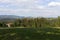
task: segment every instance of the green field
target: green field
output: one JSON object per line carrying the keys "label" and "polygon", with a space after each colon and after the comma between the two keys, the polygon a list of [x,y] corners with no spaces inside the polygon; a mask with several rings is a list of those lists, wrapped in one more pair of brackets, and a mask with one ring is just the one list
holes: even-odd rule
{"label": "green field", "polygon": [[37,28],[0,28],[0,40],[60,40],[60,29],[54,28],[39,28],[41,29]]}

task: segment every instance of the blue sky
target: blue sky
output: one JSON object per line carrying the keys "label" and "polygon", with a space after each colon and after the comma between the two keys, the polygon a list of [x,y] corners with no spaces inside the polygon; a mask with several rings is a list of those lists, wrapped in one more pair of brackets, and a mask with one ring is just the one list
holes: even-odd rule
{"label": "blue sky", "polygon": [[28,17],[26,16],[39,17],[55,17],[60,16],[60,0],[0,0],[0,15],[13,15],[24,16]]}

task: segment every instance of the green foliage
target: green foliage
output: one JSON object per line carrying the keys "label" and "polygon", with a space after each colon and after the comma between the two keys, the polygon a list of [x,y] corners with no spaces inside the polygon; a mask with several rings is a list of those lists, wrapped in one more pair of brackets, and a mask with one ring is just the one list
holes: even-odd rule
{"label": "green foliage", "polygon": [[6,28],[8,29],[2,28],[4,29],[0,29],[0,40],[60,40],[60,29],[50,28],[41,28],[39,29],[35,28],[37,29],[33,28]]}
{"label": "green foliage", "polygon": [[7,28],[7,25],[5,24],[10,23],[14,23],[9,26],[14,27],[26,27],[33,28],[31,27],[35,28],[46,27],[60,27],[60,17],[56,18],[46,18],[40,17],[42,18],[37,17],[39,18],[27,18],[17,19],[14,21],[13,21],[9,22],[11,21],[7,22],[9,21],[3,22],[0,21],[0,27],[2,27],[6,26]]}

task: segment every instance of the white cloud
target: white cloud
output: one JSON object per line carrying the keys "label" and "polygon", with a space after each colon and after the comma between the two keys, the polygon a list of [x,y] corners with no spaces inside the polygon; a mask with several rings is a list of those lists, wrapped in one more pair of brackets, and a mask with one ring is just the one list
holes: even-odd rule
{"label": "white cloud", "polygon": [[18,4],[24,2],[37,2],[39,0],[0,0],[0,2],[5,3],[17,3]]}
{"label": "white cloud", "polygon": [[0,2],[16,2],[14,1],[18,2],[27,1],[29,0],[0,0]]}
{"label": "white cloud", "polygon": [[47,5],[50,6],[60,6],[60,2],[51,2]]}
{"label": "white cloud", "polygon": [[[55,9],[54,10],[46,8],[46,6],[42,5],[40,5],[40,3],[38,5],[38,2],[40,2],[42,1],[34,0],[0,0],[0,4],[1,3],[9,4],[4,6],[4,4],[2,5],[0,5],[0,15],[1,13],[8,14],[20,15],[29,16],[35,16],[33,17],[38,16],[45,16],[43,17],[50,16],[55,16],[59,15],[60,11]],[[47,5],[50,6],[60,6],[60,2],[51,2]],[[14,8],[15,6],[16,8],[17,9]],[[5,6],[6,6],[6,7],[5,8]],[[13,6],[13,7],[12,8],[12,6]],[[9,7],[9,8],[8,9],[8,7]]]}
{"label": "white cloud", "polygon": [[[16,6],[18,8],[19,6],[20,8],[32,8],[35,7],[37,5],[38,0],[0,0],[0,3],[2,4],[2,7],[5,7],[6,6],[9,7],[9,6]],[[5,3],[3,4],[3,3]],[[6,4],[6,5],[5,5]],[[8,4],[8,5],[7,4]],[[1,5],[0,6],[1,6]],[[5,6],[4,6],[5,5]]]}
{"label": "white cloud", "polygon": [[7,14],[11,13],[14,14],[12,13],[17,13],[15,14],[22,12],[26,13],[32,10],[30,9],[12,9],[0,8],[0,12],[3,13],[9,13]]}
{"label": "white cloud", "polygon": [[44,9],[46,7],[44,6],[37,5],[36,8],[39,9]]}
{"label": "white cloud", "polygon": [[12,9],[0,8],[0,15],[1,13],[4,14],[10,14],[22,16],[31,16],[35,17],[39,16],[48,17],[53,17],[56,16],[54,17],[59,16],[60,11],[59,10],[49,9],[35,9],[37,8],[31,9],[15,9],[17,10]]}

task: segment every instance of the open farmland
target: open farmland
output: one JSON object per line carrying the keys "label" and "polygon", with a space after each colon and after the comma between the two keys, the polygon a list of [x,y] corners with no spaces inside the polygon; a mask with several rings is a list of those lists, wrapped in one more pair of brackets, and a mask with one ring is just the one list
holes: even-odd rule
{"label": "open farmland", "polygon": [[37,28],[1,28],[0,31],[0,40],[60,40],[60,29],[54,28],[39,28],[41,29]]}

